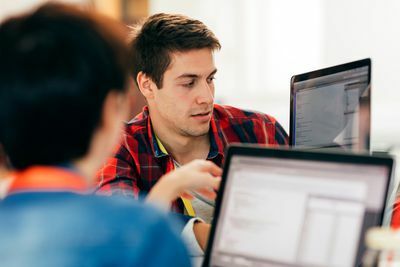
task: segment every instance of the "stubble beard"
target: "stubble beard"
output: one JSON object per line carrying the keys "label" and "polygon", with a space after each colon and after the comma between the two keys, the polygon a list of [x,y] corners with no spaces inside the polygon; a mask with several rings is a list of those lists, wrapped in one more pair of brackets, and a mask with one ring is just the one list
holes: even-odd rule
{"label": "stubble beard", "polygon": [[209,134],[210,125],[208,122],[208,127],[203,129],[196,129],[185,127],[187,128],[181,128],[180,130],[182,135],[186,136],[187,137],[201,137]]}

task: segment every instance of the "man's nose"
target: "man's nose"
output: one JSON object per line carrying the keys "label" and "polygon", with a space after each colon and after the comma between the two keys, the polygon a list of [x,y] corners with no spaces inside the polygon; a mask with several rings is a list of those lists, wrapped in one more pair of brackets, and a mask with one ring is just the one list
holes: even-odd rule
{"label": "man's nose", "polygon": [[214,87],[205,81],[206,82],[202,83],[201,88],[199,88],[199,92],[200,91],[198,96],[197,99],[198,104],[206,103],[208,104],[213,103],[214,97]]}

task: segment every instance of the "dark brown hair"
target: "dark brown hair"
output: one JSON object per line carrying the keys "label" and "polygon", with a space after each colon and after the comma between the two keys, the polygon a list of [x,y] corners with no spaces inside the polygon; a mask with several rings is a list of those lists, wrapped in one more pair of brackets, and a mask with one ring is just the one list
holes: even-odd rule
{"label": "dark brown hair", "polygon": [[14,167],[20,169],[33,165],[50,165],[66,163],[86,155],[93,134],[100,124],[105,97],[112,91],[125,92],[129,73],[129,49],[126,42],[127,29],[118,23],[103,16],[68,5],[49,3],[32,12],[4,21],[0,26],[0,140]]}
{"label": "dark brown hair", "polygon": [[176,15],[160,13],[150,17],[142,24],[137,25],[133,27],[133,31],[131,43],[132,55],[131,59],[132,71],[132,75],[135,80],[139,72],[141,71],[150,77],[156,84],[158,88],[162,88],[163,76],[171,61],[171,53],[188,51],[194,49],[210,48],[212,50],[220,49],[221,45],[213,33],[200,21],[181,15]]}

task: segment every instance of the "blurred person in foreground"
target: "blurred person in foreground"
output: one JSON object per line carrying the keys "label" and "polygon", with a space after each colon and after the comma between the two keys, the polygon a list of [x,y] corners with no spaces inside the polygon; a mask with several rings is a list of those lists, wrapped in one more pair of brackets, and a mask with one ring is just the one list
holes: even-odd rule
{"label": "blurred person in foreground", "polygon": [[0,204],[0,266],[190,266],[186,249],[175,229],[175,224],[162,210],[164,204],[168,209],[168,204],[187,190],[205,188],[218,188],[218,180],[212,176],[221,174],[219,168],[205,161],[194,161],[186,168],[164,176],[148,197],[148,201],[160,204],[160,208],[119,198],[107,198],[89,195],[95,173],[116,144],[128,105],[126,94],[128,89],[129,51],[126,45],[125,28],[110,19],[71,6],[49,3],[30,13],[5,20],[0,27],[0,141],[16,172],[5,199]]}

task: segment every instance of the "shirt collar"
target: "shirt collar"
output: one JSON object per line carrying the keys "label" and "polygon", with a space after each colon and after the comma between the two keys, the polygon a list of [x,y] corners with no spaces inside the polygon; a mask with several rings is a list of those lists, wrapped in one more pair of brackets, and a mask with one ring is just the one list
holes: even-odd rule
{"label": "shirt collar", "polygon": [[158,148],[161,152],[162,153],[166,155],[168,155],[168,153],[166,149],[159,139],[155,133],[154,136],[156,140]]}
{"label": "shirt collar", "polygon": [[147,122],[147,132],[149,141],[153,155],[157,158],[168,156],[168,153],[165,148],[155,134],[153,130],[153,129],[149,112],[148,106],[145,106],[142,113],[144,118],[146,118]]}
{"label": "shirt collar", "polygon": [[[210,122],[210,128],[209,132],[210,144],[210,150],[207,159],[212,159],[220,155],[223,159],[224,151],[225,147],[227,143],[226,139],[223,134],[222,130],[218,124],[215,119],[215,114],[214,112]],[[147,117],[147,126],[149,139],[154,156],[157,158],[168,156],[168,153],[164,146],[155,134],[152,127],[151,121],[147,105],[143,110],[143,115]]]}
{"label": "shirt collar", "polygon": [[60,167],[44,166],[34,166],[16,173],[8,191],[8,195],[19,193],[30,192],[72,192],[81,194],[85,194],[89,193],[90,186],[89,185],[82,176],[70,169]]}
{"label": "shirt collar", "polygon": [[209,154],[207,158],[210,159],[214,158],[218,156],[224,157],[224,151],[227,144],[227,141],[219,124],[215,117],[215,110],[214,112],[210,122],[210,129],[209,133],[210,141],[210,150]]}

